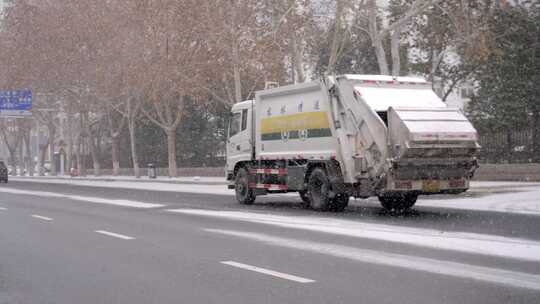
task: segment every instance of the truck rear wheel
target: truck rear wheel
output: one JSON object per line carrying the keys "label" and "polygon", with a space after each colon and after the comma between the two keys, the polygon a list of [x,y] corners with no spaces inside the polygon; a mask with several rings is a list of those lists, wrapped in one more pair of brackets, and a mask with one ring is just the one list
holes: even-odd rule
{"label": "truck rear wheel", "polygon": [[302,205],[306,207],[308,207],[310,206],[310,202],[309,197],[307,190],[301,190],[300,192],[299,190],[299,195],[302,200]]}
{"label": "truck rear wheel", "polygon": [[330,201],[331,201],[329,196],[330,192],[330,183],[326,173],[322,168],[315,168],[311,173],[308,182],[308,192],[309,202],[312,209],[319,211],[328,211],[330,206]]}
{"label": "truck rear wheel", "polygon": [[330,211],[337,212],[343,212],[344,210],[348,205],[350,197],[346,194],[337,194],[335,198],[331,201],[330,210]]}
{"label": "truck rear wheel", "polygon": [[396,194],[384,196],[379,196],[378,198],[383,208],[389,211],[397,212],[401,212],[406,210],[412,207],[416,203],[418,196],[417,194],[407,193],[402,194]]}
{"label": "truck rear wheel", "polygon": [[252,205],[256,197],[253,192],[251,188],[249,188],[249,180],[248,171],[244,168],[240,168],[237,173],[235,179],[235,192],[237,201],[241,204]]}

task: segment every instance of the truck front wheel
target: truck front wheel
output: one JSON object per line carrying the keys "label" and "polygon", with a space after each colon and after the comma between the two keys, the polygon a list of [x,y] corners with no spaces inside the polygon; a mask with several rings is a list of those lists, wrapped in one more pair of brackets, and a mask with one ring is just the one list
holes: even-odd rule
{"label": "truck front wheel", "polygon": [[255,200],[255,196],[251,188],[249,188],[249,180],[248,171],[244,168],[240,168],[237,172],[235,179],[235,190],[236,198],[239,203],[248,205],[252,204]]}
{"label": "truck front wheel", "polygon": [[406,210],[412,207],[416,202],[419,194],[407,193],[402,193],[400,194],[396,194],[380,196],[378,198],[383,208],[389,211],[397,212],[401,212]]}

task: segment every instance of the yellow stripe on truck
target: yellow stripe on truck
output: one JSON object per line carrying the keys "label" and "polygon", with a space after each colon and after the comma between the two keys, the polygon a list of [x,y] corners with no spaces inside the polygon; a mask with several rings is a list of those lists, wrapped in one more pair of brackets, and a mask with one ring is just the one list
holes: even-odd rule
{"label": "yellow stripe on truck", "polygon": [[329,129],[330,125],[327,114],[327,112],[308,112],[306,113],[300,113],[296,114],[272,117],[262,119],[261,124],[261,133],[263,134],[287,132],[300,130],[321,129]]}

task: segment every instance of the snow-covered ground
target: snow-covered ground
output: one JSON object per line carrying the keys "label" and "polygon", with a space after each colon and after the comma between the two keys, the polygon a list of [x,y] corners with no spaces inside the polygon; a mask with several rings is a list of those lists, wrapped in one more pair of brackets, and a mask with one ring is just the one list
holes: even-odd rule
{"label": "snow-covered ground", "polygon": [[457,209],[501,212],[510,213],[527,214],[540,216],[540,186],[533,187],[515,188],[515,193],[514,191],[507,193],[494,193],[479,197],[469,197],[457,199],[419,199],[417,206],[424,206]]}
{"label": "snow-covered ground", "polygon": [[67,199],[77,201],[81,201],[89,203],[112,205],[120,206],[125,207],[140,208],[144,209],[155,208],[163,207],[163,204],[150,203],[130,200],[118,199],[109,199],[97,197],[82,196],[76,195],[71,195],[51,192],[41,191],[32,191],[9,188],[0,188],[0,193],[4,193],[35,196],[42,198],[56,198]]}
{"label": "snow-covered ground", "polygon": [[25,178],[13,177],[9,180],[57,184],[63,184],[77,186],[84,186],[106,188],[114,188],[135,189],[153,191],[166,191],[175,192],[196,193],[226,195],[234,195],[234,191],[227,189],[224,178],[221,178],[221,182],[217,184],[209,184],[212,182],[216,182],[217,178],[213,177],[197,178],[193,177],[187,178],[179,178],[163,180],[144,180],[140,179],[126,180],[119,178],[103,179],[103,177],[91,179],[71,178],[55,178],[51,177]]}
{"label": "snow-covered ground", "polygon": [[49,176],[31,177],[27,176],[23,177],[15,176],[9,178],[13,179],[17,179],[17,180],[25,178],[31,179],[58,180],[83,181],[117,181],[140,182],[149,182],[172,183],[193,183],[216,184],[226,184],[225,177],[201,177],[197,176],[183,177],[176,177],[172,178],[161,176],[159,176],[154,179],[150,179],[146,176],[142,176],[139,178],[132,176],[114,176],[110,175],[92,176],[91,175],[83,177],[73,177],[66,175],[64,176]]}
{"label": "snow-covered ground", "polygon": [[[417,206],[424,207],[435,207],[468,210],[486,211],[525,214],[540,216],[540,183],[520,182],[488,182],[476,181],[471,183],[471,188],[467,195],[447,196],[440,197],[434,196],[418,198]],[[109,188],[116,188],[135,189],[153,191],[162,191],[225,195],[234,195],[234,191],[226,188],[226,184],[223,178],[213,177],[185,177],[172,179],[141,182],[137,180],[129,180],[124,177],[111,177],[107,180],[103,180],[103,177],[94,179],[64,178],[23,178],[13,177],[12,180],[44,183],[65,184],[70,185]],[[355,203],[362,204],[378,204],[376,200],[356,200]],[[284,199],[289,200],[298,198],[296,194],[292,193],[287,195],[279,195]],[[0,187],[0,191],[6,187]]]}
{"label": "snow-covered ground", "polygon": [[287,228],[299,229],[358,238],[379,240],[438,249],[458,251],[467,253],[512,258],[540,262],[540,242],[531,240],[465,232],[442,231],[437,229],[416,228],[404,226],[399,226],[380,224],[362,222],[343,219],[314,216],[298,216],[278,215],[254,212],[192,209],[170,209],[168,212],[218,218],[228,220],[244,221]]}

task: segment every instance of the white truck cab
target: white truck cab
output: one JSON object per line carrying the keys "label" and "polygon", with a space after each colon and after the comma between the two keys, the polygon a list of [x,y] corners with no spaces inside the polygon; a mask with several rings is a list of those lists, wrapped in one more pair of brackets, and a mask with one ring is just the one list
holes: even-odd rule
{"label": "white truck cab", "polygon": [[239,163],[251,161],[253,157],[253,120],[254,100],[249,100],[233,105],[231,110],[229,124],[227,146],[226,150],[227,158],[226,170],[229,174],[233,173],[235,166]]}

